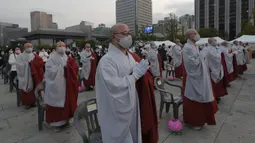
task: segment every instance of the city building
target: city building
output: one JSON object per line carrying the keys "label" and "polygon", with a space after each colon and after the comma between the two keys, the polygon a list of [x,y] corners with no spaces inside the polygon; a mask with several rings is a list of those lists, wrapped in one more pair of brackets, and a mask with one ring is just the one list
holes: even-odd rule
{"label": "city building", "polygon": [[93,31],[93,35],[104,36],[108,36],[109,38],[110,34],[110,30],[111,28],[105,26],[105,24],[99,24],[98,27],[94,28]]}
{"label": "city building", "polygon": [[88,33],[89,35],[89,39],[91,38],[92,34],[92,29],[93,23],[90,23],[85,21],[81,21],[81,23],[77,25],[70,26],[65,28],[66,31],[71,32],[77,32]]}
{"label": "city building", "polygon": [[106,27],[106,25],[102,23],[97,26],[99,27]]}
{"label": "city building", "polygon": [[26,34],[28,31],[28,29],[26,28],[20,28],[18,24],[14,24],[10,23],[0,22],[0,45],[8,45],[10,40],[22,37],[22,35]]}
{"label": "city building", "polygon": [[195,27],[195,16],[193,15],[186,14],[182,16],[179,18],[179,23],[183,26],[183,30],[186,31],[189,29],[194,29]]}
{"label": "city building", "polygon": [[222,32],[226,32],[229,34],[229,38],[232,39],[241,32],[242,27],[242,23],[246,22],[251,17],[253,17],[252,14],[253,9],[255,4],[255,0],[195,0],[195,21],[196,29],[203,28],[214,28]]}
{"label": "city building", "polygon": [[53,22],[52,25],[52,29],[58,29],[58,24]]}
{"label": "city building", "polygon": [[9,27],[10,26],[3,28],[3,45],[7,45],[11,42],[9,41],[15,40],[22,37],[23,36],[28,33],[28,28],[12,27],[11,26]]}
{"label": "city building", "polygon": [[142,29],[146,26],[151,26],[152,24],[152,1],[150,0],[116,0],[116,23],[123,23],[129,26],[130,30],[135,34],[140,30],[144,30]]}
{"label": "city building", "polygon": [[37,30],[40,29],[52,29],[52,14],[47,14],[46,12],[34,11],[30,13],[31,25],[31,31]]}

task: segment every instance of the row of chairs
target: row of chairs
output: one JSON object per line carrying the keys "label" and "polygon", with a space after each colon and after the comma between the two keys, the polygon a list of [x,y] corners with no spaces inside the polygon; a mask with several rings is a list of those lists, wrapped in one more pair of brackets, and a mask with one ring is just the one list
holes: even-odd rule
{"label": "row of chairs", "polygon": [[[84,143],[102,143],[101,132],[99,123],[97,115],[98,111],[97,110],[97,104],[96,99],[91,99],[80,103],[75,112],[73,119],[73,124],[77,131],[81,137]],[[181,86],[172,84],[166,80],[165,80],[161,78],[155,78],[154,83],[156,88],[160,93],[160,103],[159,118],[162,118],[162,113],[165,105],[166,111],[168,114],[171,104],[173,107],[173,115],[175,119],[178,119],[179,115],[179,108],[182,103],[182,95],[178,96],[175,96],[170,92],[165,89],[165,84],[175,87],[179,88],[181,92],[182,91],[182,87]],[[39,92],[43,92],[43,90],[40,91],[37,87],[35,90],[35,94],[37,106],[38,114],[38,129],[39,131],[43,130],[44,114],[46,106],[45,102],[44,104],[43,96],[38,96],[44,94],[39,94]],[[17,92],[17,105],[20,106],[20,94],[18,89]],[[14,80],[16,81],[15,86],[18,87],[18,80]],[[42,85],[45,85],[45,82],[43,81]],[[85,124],[81,121],[85,121],[86,126]]]}

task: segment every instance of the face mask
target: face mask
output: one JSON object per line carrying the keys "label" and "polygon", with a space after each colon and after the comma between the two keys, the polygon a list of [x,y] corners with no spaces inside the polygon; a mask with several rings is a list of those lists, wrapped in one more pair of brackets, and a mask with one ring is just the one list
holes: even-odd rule
{"label": "face mask", "polygon": [[9,51],[10,54],[13,54],[13,51]]}
{"label": "face mask", "polygon": [[57,53],[58,52],[62,54],[64,54],[66,50],[66,48],[64,47],[60,47],[57,49]]}
{"label": "face mask", "polygon": [[22,51],[19,50],[15,50],[15,53],[18,54]]}
{"label": "face mask", "polygon": [[34,50],[31,48],[27,48],[26,47],[25,52],[30,53]]}
{"label": "face mask", "polygon": [[127,49],[131,46],[133,41],[132,42],[132,38],[129,34],[129,36],[126,36],[122,38],[120,38],[118,44],[124,48]]}
{"label": "face mask", "polygon": [[198,41],[200,40],[200,36],[201,35],[197,34],[196,35],[193,39],[193,40]]}

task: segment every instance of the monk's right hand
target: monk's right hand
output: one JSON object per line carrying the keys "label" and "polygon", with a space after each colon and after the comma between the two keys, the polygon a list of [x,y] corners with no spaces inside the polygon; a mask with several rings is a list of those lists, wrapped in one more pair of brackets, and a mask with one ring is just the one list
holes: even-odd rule
{"label": "monk's right hand", "polygon": [[150,67],[149,64],[148,60],[142,60],[141,62],[134,66],[132,75],[137,79],[141,78],[147,71],[149,68]]}

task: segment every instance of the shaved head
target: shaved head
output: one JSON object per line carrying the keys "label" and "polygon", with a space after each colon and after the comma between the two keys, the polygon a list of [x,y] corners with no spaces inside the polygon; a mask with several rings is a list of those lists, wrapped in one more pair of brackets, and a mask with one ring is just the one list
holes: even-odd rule
{"label": "shaved head", "polygon": [[31,43],[25,43],[24,45],[24,49],[28,48],[32,48],[33,47]]}
{"label": "shaved head", "polygon": [[114,35],[116,33],[125,32],[125,29],[129,29],[127,25],[122,23],[118,23],[114,25],[111,27],[111,35]]}
{"label": "shaved head", "polygon": [[217,45],[217,40],[214,38],[209,38],[208,41],[209,44],[215,46]]}
{"label": "shaved head", "polygon": [[65,43],[61,41],[59,41],[58,43],[57,41],[56,48],[61,47],[66,47]]}
{"label": "shaved head", "polygon": [[194,29],[190,29],[186,31],[186,38],[190,38],[192,35],[196,35],[198,32]]}

